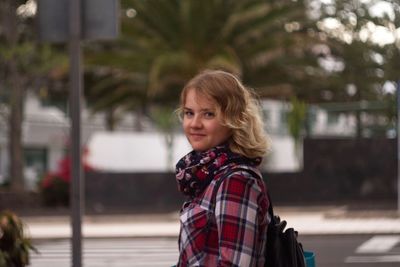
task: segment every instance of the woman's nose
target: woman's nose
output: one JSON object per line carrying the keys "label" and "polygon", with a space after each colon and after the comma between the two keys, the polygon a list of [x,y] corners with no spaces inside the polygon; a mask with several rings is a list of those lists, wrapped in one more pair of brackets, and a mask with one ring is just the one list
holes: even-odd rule
{"label": "woman's nose", "polygon": [[191,127],[194,128],[201,128],[202,125],[200,116],[197,115],[193,116],[193,117],[191,121]]}

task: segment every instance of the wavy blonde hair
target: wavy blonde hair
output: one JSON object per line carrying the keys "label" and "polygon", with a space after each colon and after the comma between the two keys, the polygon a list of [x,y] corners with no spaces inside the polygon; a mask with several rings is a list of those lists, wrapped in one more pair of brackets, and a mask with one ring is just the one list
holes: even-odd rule
{"label": "wavy blonde hair", "polygon": [[231,129],[232,135],[228,141],[231,150],[236,153],[243,155],[249,158],[263,157],[270,148],[269,138],[264,129],[264,125],[262,120],[261,109],[255,95],[254,91],[245,87],[237,77],[230,73],[219,70],[205,70],[194,77],[185,85],[181,93],[180,102],[180,112],[185,104],[187,94],[189,90],[194,90],[215,103],[217,107],[217,111],[221,116],[223,124]]}

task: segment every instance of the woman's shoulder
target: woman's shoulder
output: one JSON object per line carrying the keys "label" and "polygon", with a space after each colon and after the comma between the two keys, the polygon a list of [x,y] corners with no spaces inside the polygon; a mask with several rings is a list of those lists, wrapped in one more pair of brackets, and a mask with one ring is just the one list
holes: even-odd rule
{"label": "woman's shoulder", "polygon": [[219,178],[220,180],[228,179],[231,177],[236,177],[244,179],[258,180],[262,180],[262,176],[261,172],[257,167],[246,165],[234,165],[230,166],[227,166],[227,167],[221,174]]}
{"label": "woman's shoulder", "polygon": [[213,186],[218,186],[219,192],[227,190],[232,188],[246,186],[244,187],[249,187],[254,188],[258,191],[262,191],[266,188],[263,180],[262,175],[259,169],[251,166],[245,165],[235,165],[225,169],[214,182],[215,182]]}
{"label": "woman's shoulder", "polygon": [[228,171],[223,175],[219,179],[216,183],[217,188],[213,189],[216,195],[217,202],[219,200],[228,200],[237,199],[237,201],[241,202],[241,199],[252,199],[256,202],[260,199],[265,199],[266,186],[262,178],[259,170],[251,167],[247,167],[243,168],[234,168]]}

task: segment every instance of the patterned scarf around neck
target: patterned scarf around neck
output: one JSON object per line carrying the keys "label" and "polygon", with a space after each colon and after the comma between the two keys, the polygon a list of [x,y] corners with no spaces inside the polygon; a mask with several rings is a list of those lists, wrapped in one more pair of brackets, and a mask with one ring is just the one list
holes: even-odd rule
{"label": "patterned scarf around neck", "polygon": [[235,153],[230,150],[227,144],[223,144],[215,147],[203,152],[192,151],[176,163],[176,178],[178,186],[178,190],[187,196],[194,197],[198,196],[205,189],[218,173],[225,169],[229,165],[237,165],[244,164],[252,166],[257,166],[261,163],[261,158],[250,159]]}

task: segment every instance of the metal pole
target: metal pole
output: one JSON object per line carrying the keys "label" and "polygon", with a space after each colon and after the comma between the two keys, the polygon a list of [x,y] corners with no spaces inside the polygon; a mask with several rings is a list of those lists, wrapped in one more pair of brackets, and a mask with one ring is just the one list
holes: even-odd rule
{"label": "metal pole", "polygon": [[397,192],[398,202],[397,205],[399,215],[400,213],[400,80],[398,80],[397,85],[397,175],[398,183]]}
{"label": "metal pole", "polygon": [[80,45],[81,33],[81,0],[70,0],[69,9],[69,41],[70,63],[70,106],[71,124],[70,147],[72,184],[71,189],[71,206],[72,240],[72,267],[82,267],[82,229],[81,229],[83,209],[83,204],[82,191],[83,193],[82,179],[83,175],[81,163],[81,107],[83,84],[82,86],[81,63],[81,49]]}

